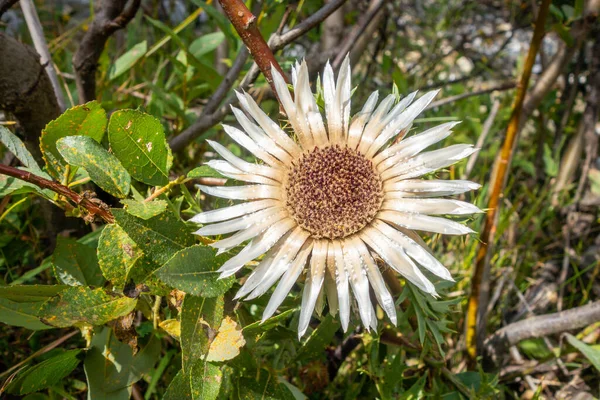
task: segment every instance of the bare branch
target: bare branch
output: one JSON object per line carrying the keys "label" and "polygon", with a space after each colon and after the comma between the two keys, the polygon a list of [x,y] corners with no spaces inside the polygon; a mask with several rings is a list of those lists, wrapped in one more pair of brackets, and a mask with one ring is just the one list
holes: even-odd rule
{"label": "bare branch", "polygon": [[0,0],[0,17],[9,9],[20,0]]}
{"label": "bare branch", "polygon": [[[489,272],[489,258],[495,235],[500,198],[504,189],[506,178],[519,130],[519,125],[524,101],[536,56],[545,32],[545,23],[549,10],[550,0],[543,0],[540,7],[529,49],[517,90],[513,107],[502,148],[498,158],[497,167],[492,177],[488,209],[481,234],[482,242],[479,247],[475,262],[472,283],[472,288],[469,297],[466,319],[466,343],[467,353],[472,363],[473,363],[483,343],[483,336],[485,316],[482,316],[487,308],[487,292],[489,288],[488,276]],[[485,292],[485,301],[481,301],[481,294]]]}
{"label": "bare branch", "polygon": [[20,4],[33,42],[36,49],[41,58],[40,61],[44,66],[51,83],[61,111],[66,109],[65,99],[61,88],[58,79],[44,35],[42,26],[34,4],[32,0],[22,0]]}
{"label": "bare branch", "polygon": [[86,209],[91,217],[98,216],[108,223],[114,222],[114,218],[108,207],[104,207],[93,202],[89,199],[80,195],[69,188],[61,184],[41,177],[26,171],[22,170],[2,164],[0,164],[0,173],[6,175],[31,183],[42,188],[51,190],[67,198],[77,205]]}
{"label": "bare branch", "polygon": [[[178,135],[170,140],[170,145],[174,152],[180,151],[188,144],[220,121],[231,112],[229,105],[237,101],[231,96],[222,106],[214,111],[206,111],[190,126],[183,131]],[[334,0],[329,3],[306,19],[289,31],[283,34],[273,34],[269,40],[268,43],[272,51],[277,51],[301,36],[319,23],[338,8],[345,3],[346,0]],[[260,70],[255,62],[246,74],[239,87],[241,89],[245,89],[257,78]],[[235,77],[239,76],[246,58],[242,62],[238,55],[236,63],[240,68]],[[234,75],[231,71],[235,69],[235,64],[229,72],[227,76],[231,76],[231,82],[235,81]],[[224,90],[225,94],[231,87]],[[222,88],[220,86],[217,91]]]}
{"label": "bare branch", "polygon": [[272,51],[258,29],[256,22],[256,18],[241,0],[219,0],[224,12],[235,28],[238,34],[248,48],[252,56],[270,85],[273,89],[273,93],[277,96],[271,73],[271,66],[273,66],[285,77],[284,73],[274,56]]}
{"label": "bare branch", "polygon": [[498,85],[483,89],[464,93],[457,95],[448,97],[431,103],[426,109],[430,109],[453,103],[467,98],[481,95],[489,93],[496,91],[501,91],[508,90],[512,89],[516,87],[516,82],[512,81],[510,82],[506,82]]}
{"label": "bare branch", "polygon": [[523,340],[531,338],[537,338],[554,334],[580,329],[600,321],[600,300],[586,305],[570,309],[565,311],[530,318],[513,323],[499,330],[487,339],[484,346],[486,355],[489,361],[497,364],[500,358],[506,354],[508,348],[518,343]]}
{"label": "bare branch", "polygon": [[369,9],[367,13],[362,16],[358,23],[344,41],[337,54],[332,64],[332,68],[336,70],[340,67],[346,54],[349,53],[357,42],[358,38],[364,33],[367,27],[386,3],[384,0],[376,0]]}
{"label": "bare branch", "polygon": [[98,61],[110,36],[117,30],[125,27],[135,15],[140,6],[141,0],[132,0],[130,6],[126,8],[127,0],[101,0],[98,11],[95,15],[94,19],[83,38],[79,47],[73,58],[73,65],[76,75],[76,80],[80,104],[96,99],[96,81],[95,76],[98,65]]}
{"label": "bare branch", "polygon": [[0,108],[12,113],[19,122],[24,131],[25,144],[38,161],[42,160],[39,146],[39,136],[46,124],[59,116],[61,111],[49,79],[44,68],[39,61],[39,56],[34,49],[0,32],[0,83]]}

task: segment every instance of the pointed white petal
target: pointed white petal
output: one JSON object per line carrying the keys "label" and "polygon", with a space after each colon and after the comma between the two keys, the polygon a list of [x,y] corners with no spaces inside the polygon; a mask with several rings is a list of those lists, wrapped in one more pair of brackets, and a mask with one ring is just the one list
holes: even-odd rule
{"label": "pointed white petal", "polygon": [[440,199],[436,198],[430,199],[425,199],[405,198],[403,199],[396,199],[384,201],[381,207],[382,210],[390,210],[402,212],[409,212],[431,215],[442,215],[446,214],[453,215],[466,215],[483,212],[478,207],[470,203],[451,199]]}
{"label": "pointed white petal", "polygon": [[392,245],[402,249],[409,256],[422,266],[437,276],[450,281],[454,281],[447,268],[442,264],[424,247],[403,233],[379,220],[374,220],[370,229],[376,229],[389,239]]}
{"label": "pointed white petal", "polygon": [[[340,68],[335,89],[335,95],[331,109],[331,123],[329,126],[329,138],[331,143],[336,144],[341,144],[347,140],[350,108],[351,102],[350,98],[351,92],[351,72],[348,55],[346,56]],[[327,114],[328,121],[329,123],[330,114]]]}
{"label": "pointed white petal", "polygon": [[318,111],[314,97],[310,87],[308,68],[304,60],[297,71],[297,81],[294,87],[294,95],[297,113],[296,116],[296,121],[298,125],[298,130],[294,133],[296,133],[303,149],[312,149],[316,143],[315,139],[312,135],[308,123],[308,113]]}
{"label": "pointed white petal", "polygon": [[344,261],[341,243],[339,240],[335,240],[330,243],[329,250],[333,252],[333,257],[335,276],[338,298],[338,303],[340,315],[340,319],[343,330],[346,332],[348,328],[350,315],[350,299],[348,283],[348,275]]}
{"label": "pointed white petal", "polygon": [[279,213],[283,210],[283,207],[273,207],[239,217],[235,219],[209,225],[204,226],[195,232],[194,234],[206,236],[210,236],[224,234],[246,229],[274,214]]}
{"label": "pointed white petal", "polygon": [[385,195],[385,199],[401,198],[408,197],[439,197],[460,194],[472,190],[477,190],[482,186],[471,181],[461,180],[404,180],[391,183],[385,182],[383,186]]}
{"label": "pointed white petal", "polygon": [[[233,166],[229,162],[222,160],[209,160],[206,164],[218,172],[225,177],[244,182],[255,183],[270,185],[280,185],[279,181],[259,175],[245,173],[241,171]],[[281,178],[279,179],[283,179],[283,173],[281,173]]]}
{"label": "pointed white petal", "polygon": [[279,204],[277,200],[268,199],[264,200],[246,202],[232,206],[209,211],[198,214],[189,220],[191,222],[206,224],[235,218],[240,216],[258,211]]}
{"label": "pointed white petal", "polygon": [[434,294],[436,293],[434,285],[428,280],[404,252],[401,248],[394,247],[388,239],[378,231],[374,229],[364,229],[361,237],[365,242],[370,247],[391,267],[412,283],[427,293]]}
{"label": "pointed white petal", "polygon": [[371,302],[369,296],[369,285],[364,267],[358,252],[349,240],[342,241],[344,261],[348,276],[349,282],[357,302],[360,317],[364,327],[369,329],[371,320]]}
{"label": "pointed white petal", "polygon": [[436,90],[427,93],[421,97],[412,104],[403,112],[388,123],[384,130],[378,135],[369,149],[366,153],[367,157],[372,157],[393,137],[400,132],[407,129],[418,115],[424,110],[437,94],[440,90]]}
{"label": "pointed white petal", "polygon": [[285,210],[280,210],[280,211],[266,216],[255,224],[243,230],[241,230],[235,234],[229,237],[210,244],[210,246],[219,249],[217,254],[221,254],[233,248],[247,240],[252,239],[263,232],[275,223],[283,219],[288,216],[288,212]]}
{"label": "pointed white petal", "polygon": [[382,151],[374,157],[373,162],[377,167],[378,171],[382,172],[391,167],[398,164],[400,161],[416,155],[426,148],[446,138],[452,133],[451,129],[459,122],[449,122],[427,130],[422,133],[415,135],[403,140],[398,143],[393,145]]}
{"label": "pointed white petal", "polygon": [[264,276],[268,273],[273,260],[285,242],[285,240],[289,235],[289,233],[285,233],[276,245],[274,245],[267,253],[248,277],[240,289],[235,295],[234,299],[239,299],[245,296],[253,290],[263,280]]}
{"label": "pointed white petal", "polygon": [[326,267],[324,283],[324,289],[329,307],[329,312],[332,316],[336,316],[339,309],[337,287],[336,283],[335,260],[335,255],[330,244],[327,251],[326,262]]}
{"label": "pointed white petal", "polygon": [[265,252],[277,243],[282,236],[296,225],[295,221],[288,218],[278,222],[266,231],[259,240],[250,243],[235,256],[230,259],[221,266],[219,270],[221,279],[232,275],[244,266],[248,262],[256,258]]}
{"label": "pointed white petal", "polygon": [[394,299],[387,288],[379,268],[371,256],[363,241],[356,236],[352,236],[353,245],[358,251],[366,269],[367,275],[376,297],[383,310],[384,310],[393,324],[397,326],[397,316]]}
{"label": "pointed white petal", "polygon": [[317,298],[320,294],[324,279],[327,251],[328,246],[327,241],[321,240],[316,240],[312,252],[310,266],[310,270],[307,274],[302,299],[301,310],[299,319],[298,330],[299,338],[304,335],[308,327]]}
{"label": "pointed white petal", "polygon": [[213,186],[197,185],[198,188],[203,192],[213,196],[229,199],[247,200],[254,199],[281,199],[281,191],[279,187],[266,185],[233,186],[231,187],[217,187]]}
{"label": "pointed white petal", "polygon": [[271,64],[271,73],[273,78],[273,82],[279,99],[289,119],[295,118],[296,114],[296,107],[292,98],[286,82],[285,80],[278,70]]}
{"label": "pointed white petal", "polygon": [[418,177],[453,164],[469,156],[478,150],[467,144],[457,144],[440,149],[423,153],[400,163],[400,164],[381,173],[381,179],[385,181],[392,178],[396,181]]}
{"label": "pointed white petal", "polygon": [[[284,245],[280,249],[272,263],[269,272],[250,294],[245,298],[249,300],[253,299],[265,293],[281,276],[288,269],[295,259],[300,250],[309,237],[309,233],[300,227],[296,227],[289,237],[285,241]],[[308,256],[309,252],[305,255]]]}
{"label": "pointed white petal", "polygon": [[320,147],[325,145],[328,143],[327,134],[320,112],[313,112],[311,111],[306,114],[307,123],[314,141],[314,145]]}
{"label": "pointed white petal", "polygon": [[475,232],[466,226],[454,221],[443,218],[411,213],[407,213],[392,211],[384,211],[377,213],[377,218],[411,229],[450,235],[462,235],[471,233]]}
{"label": "pointed white petal", "polygon": [[276,180],[280,179],[281,171],[277,169],[264,165],[249,163],[239,158],[219,143],[210,140],[206,140],[212,148],[227,161],[236,168],[244,173],[260,175]]}
{"label": "pointed white petal", "polygon": [[323,92],[329,139],[331,142],[336,136],[336,132],[338,132],[341,126],[341,121],[339,117],[339,113],[335,112],[335,105],[336,89],[335,87],[334,72],[328,60],[323,73]]}
{"label": "pointed white petal", "polygon": [[255,124],[238,108],[231,106],[232,112],[246,133],[262,148],[274,156],[286,165],[289,165],[292,159],[289,153],[281,147],[263,131],[260,127]]}
{"label": "pointed white petal", "polygon": [[355,115],[351,123],[349,128],[348,139],[348,147],[355,150],[357,146],[360,141],[365,125],[369,119],[376,105],[378,97],[378,92],[374,91],[369,97],[365,103],[361,111]]}
{"label": "pointed white petal", "polygon": [[264,311],[262,318],[262,322],[271,317],[285,298],[303,270],[306,264],[306,261],[313,247],[313,241],[307,241],[281,279],[269,301]]}
{"label": "pointed white petal", "polygon": [[384,98],[371,116],[365,128],[358,145],[358,149],[362,154],[366,153],[382,128],[382,120],[391,107],[395,99],[395,95],[391,94]]}
{"label": "pointed white petal", "polygon": [[227,125],[223,124],[222,126],[227,134],[236,142],[241,146],[245,148],[256,157],[268,164],[274,168],[282,168],[284,167],[282,163],[264,149],[260,147],[257,143],[240,130],[234,127]]}
{"label": "pointed white petal", "polygon": [[254,119],[268,136],[284,149],[293,157],[297,156],[301,151],[297,144],[279,127],[279,125],[269,118],[267,114],[260,108],[249,94],[236,92],[236,93],[241,105]]}

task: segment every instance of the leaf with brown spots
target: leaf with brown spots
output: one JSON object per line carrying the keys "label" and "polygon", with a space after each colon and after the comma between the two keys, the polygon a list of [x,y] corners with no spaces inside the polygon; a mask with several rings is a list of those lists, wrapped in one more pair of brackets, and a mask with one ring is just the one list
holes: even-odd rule
{"label": "leaf with brown spots", "polygon": [[62,179],[66,169],[67,163],[57,149],[56,144],[59,139],[67,136],[80,135],[90,137],[96,141],[101,142],[105,132],[107,123],[106,113],[98,102],[93,101],[69,109],[55,120],[49,122],[42,132],[40,140],[40,148],[45,161],[48,172],[55,178]]}
{"label": "leaf with brown spots", "polygon": [[109,293],[100,288],[96,289],[91,289],[88,287],[78,286],[68,288],[61,292],[56,296],[44,303],[38,314],[44,323],[57,327],[81,326],[86,324],[93,325],[101,325],[125,315],[131,312],[135,307],[137,300],[123,296]]}
{"label": "leaf with brown spots", "polygon": [[136,110],[127,109],[117,111],[111,115],[108,130],[109,140],[111,148],[116,157],[122,162],[133,178],[148,185],[159,186],[167,185],[169,178],[169,173],[172,163],[172,154],[165,137],[164,129],[160,121],[152,116]]}

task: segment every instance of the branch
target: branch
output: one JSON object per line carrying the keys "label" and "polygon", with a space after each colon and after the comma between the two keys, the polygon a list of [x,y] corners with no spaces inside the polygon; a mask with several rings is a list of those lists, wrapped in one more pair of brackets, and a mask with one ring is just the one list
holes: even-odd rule
{"label": "branch", "polygon": [[586,305],[570,309],[565,311],[529,318],[510,324],[499,330],[485,341],[485,354],[488,360],[497,365],[500,358],[506,354],[509,347],[515,345],[525,339],[541,337],[573,330],[580,329],[600,321],[600,300]]}
{"label": "branch", "polygon": [[34,49],[0,32],[0,73],[0,108],[13,114],[24,131],[25,145],[38,161],[42,160],[39,144],[39,136],[46,124],[60,115],[61,111],[59,106],[50,81],[44,68],[40,63],[39,56]]}
{"label": "branch", "polygon": [[[209,110],[206,106],[203,113],[195,122],[175,137],[170,140],[170,145],[173,151],[177,152],[183,150],[184,147],[220,121],[231,112],[229,105],[236,103],[235,96],[231,96],[222,106],[214,110]],[[283,34],[276,33],[271,36],[268,42],[269,46],[272,51],[276,51],[282,48],[304,34],[326,18],[338,8],[345,3],[346,0],[333,0],[292,29]],[[230,85],[229,87],[225,86],[220,86],[215,93],[219,92],[221,88],[223,93],[227,93],[239,75],[245,63],[247,55],[241,60],[239,53],[234,65],[230,70],[221,85]],[[245,89],[257,78],[260,70],[255,62],[246,74],[239,86],[240,89]],[[222,98],[219,102],[215,102],[217,107]]]}
{"label": "branch", "polygon": [[476,258],[472,282],[472,287],[468,303],[466,319],[466,344],[467,352],[471,362],[474,362],[482,340],[484,313],[488,305],[480,303],[480,296],[487,288],[489,284],[487,280],[489,273],[486,268],[488,264],[489,248],[493,242],[496,230],[496,224],[500,202],[500,198],[504,189],[507,174],[518,132],[521,114],[526,93],[536,56],[545,32],[545,23],[551,1],[543,0],[540,7],[529,49],[517,90],[512,112],[497,165],[496,171],[492,175],[492,180],[490,194],[484,226],[481,235],[482,240]]}
{"label": "branch", "polygon": [[344,41],[337,54],[332,64],[332,68],[335,70],[339,69],[346,55],[350,52],[357,42],[359,37],[363,34],[367,27],[386,3],[384,0],[376,0],[369,9],[367,13],[362,16],[358,23]]}
{"label": "branch", "polygon": [[433,102],[428,106],[427,105],[426,110],[445,105],[471,97],[477,96],[489,93],[496,91],[501,91],[513,89],[517,86],[516,82],[512,81],[511,82],[507,82],[488,88],[470,92],[464,93],[458,95],[452,96]]}
{"label": "branch", "polygon": [[85,197],[75,192],[62,184],[52,181],[22,170],[2,164],[0,164],[0,173],[9,176],[31,183],[41,188],[48,189],[65,197],[77,205],[86,209],[91,217],[98,216],[108,223],[114,223],[114,218],[107,206],[103,203],[97,204]]}
{"label": "branch", "polygon": [[274,56],[272,51],[260,32],[256,24],[256,18],[241,0],[219,0],[224,12],[249,50],[252,56],[273,90],[273,92],[277,97],[277,92],[273,83],[271,72],[271,66],[274,66],[280,73],[285,78],[283,71]]}
{"label": "branch", "polygon": [[57,74],[53,64],[51,55],[45,38],[40,20],[34,4],[32,0],[22,0],[20,3],[34,46],[40,57],[40,62],[44,66],[53,88],[58,103],[61,110],[66,110],[66,105],[64,95],[59,83]]}
{"label": "branch", "polygon": [[94,19],[85,35],[82,39],[79,47],[73,58],[73,66],[75,71],[77,88],[79,96],[79,102],[84,103],[96,99],[96,81],[95,76],[98,65],[98,61],[110,36],[116,31],[123,28],[132,20],[140,6],[141,0],[132,0],[130,6],[126,8],[127,0],[101,0],[98,11],[95,15]]}
{"label": "branch", "polygon": [[0,16],[1,18],[3,14],[15,4],[20,0],[0,0]]}

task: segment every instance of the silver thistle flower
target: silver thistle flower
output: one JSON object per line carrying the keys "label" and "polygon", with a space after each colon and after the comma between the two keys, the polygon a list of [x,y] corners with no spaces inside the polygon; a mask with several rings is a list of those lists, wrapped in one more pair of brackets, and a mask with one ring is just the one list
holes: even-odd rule
{"label": "silver thistle flower", "polygon": [[301,274],[306,273],[298,331],[300,337],[305,333],[316,304],[325,294],[332,315],[339,310],[342,327],[346,331],[349,324],[352,292],[362,322],[366,329],[376,329],[375,311],[369,295],[369,286],[392,323],[397,324],[395,305],[375,260],[376,256],[424,292],[435,295],[435,288],[417,265],[446,280],[452,280],[451,274],[429,251],[414,230],[454,235],[468,234],[474,231],[461,224],[435,215],[462,215],[481,212],[476,206],[462,201],[439,198],[480,188],[478,184],[462,180],[420,180],[416,178],[452,164],[472,154],[476,150],[470,145],[460,144],[425,152],[426,148],[448,137],[456,123],[446,123],[404,139],[414,120],[434,98],[438,91],[429,92],[415,100],[415,91],[394,104],[396,97],[390,94],[377,105],[378,91],[372,94],[358,113],[350,121],[351,71],[347,57],[335,82],[332,67],[327,64],[322,78],[326,120],[322,116],[310,88],[308,71],[305,61],[292,67],[293,99],[282,76],[273,68],[272,73],[276,90],[297,140],[293,139],[263,112],[248,93],[237,93],[239,102],[250,118],[239,109],[232,109],[243,130],[224,125],[225,132],[236,142],[264,162],[259,164],[249,163],[235,156],[218,142],[208,142],[224,160],[212,160],[207,164],[228,178],[251,183],[245,186],[225,187],[199,186],[208,195],[244,201],[234,206],[200,213],[191,220],[206,225],[194,233],[201,235],[220,235],[237,232],[211,245],[223,252],[250,240],[246,246],[220,268],[221,277],[231,276],[249,262],[265,254],[235,297],[253,299],[263,294],[279,280],[263,315],[263,321],[273,315]]}

